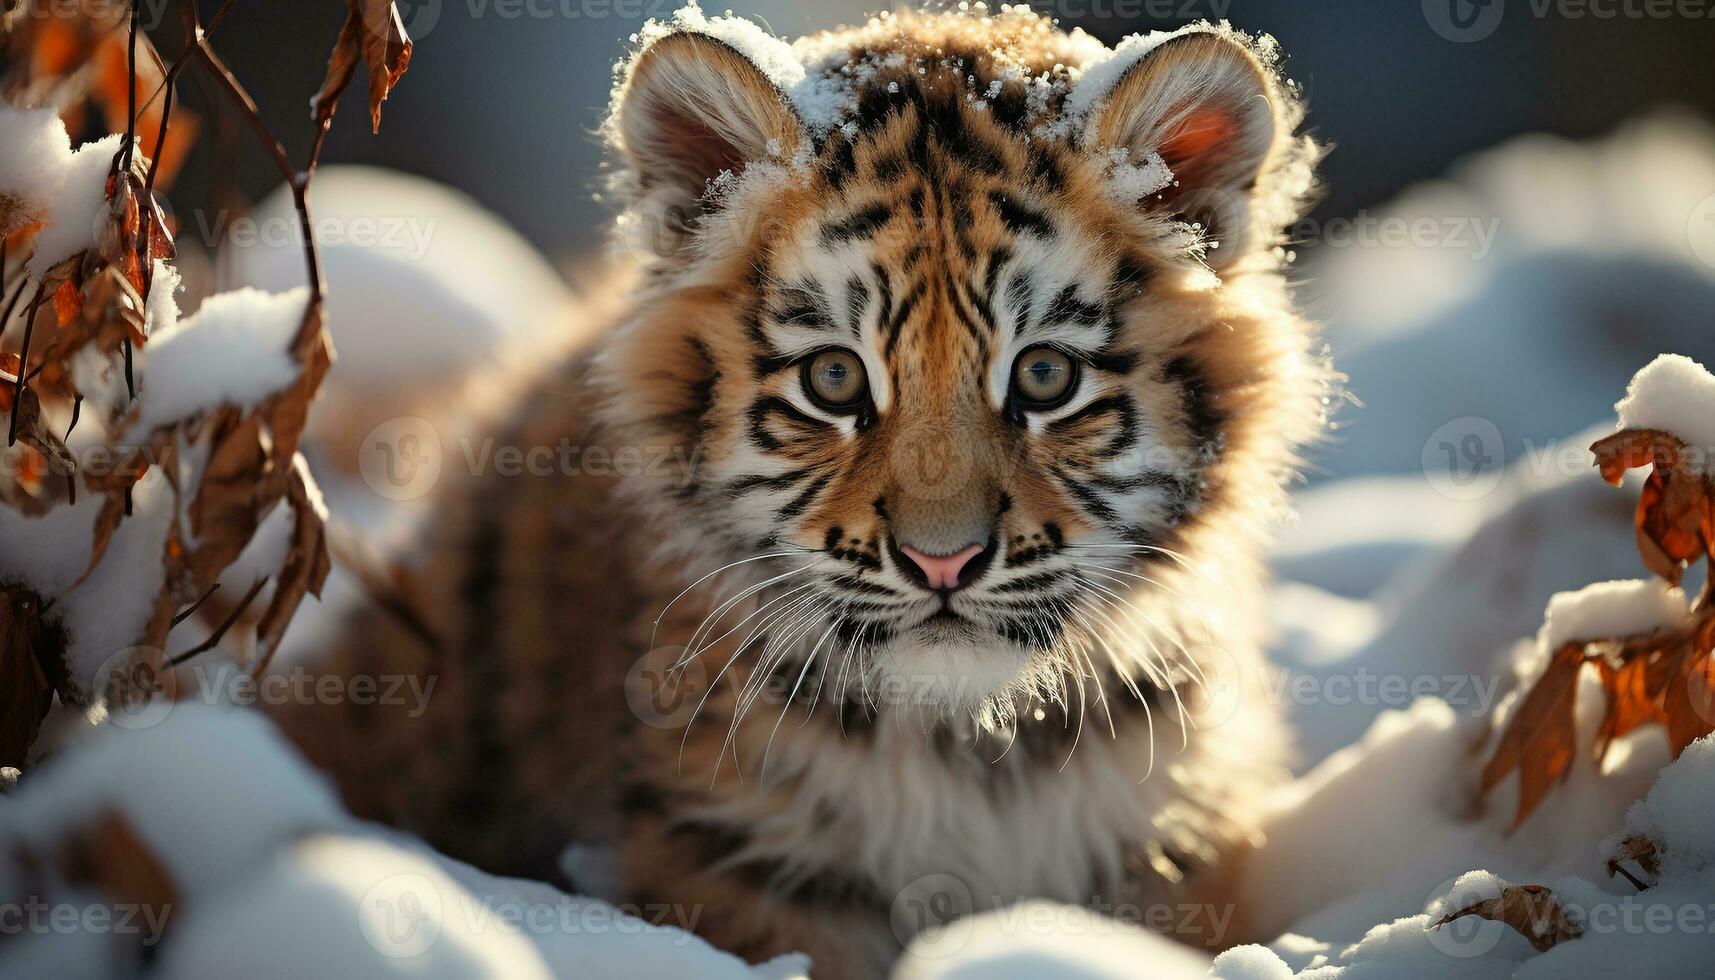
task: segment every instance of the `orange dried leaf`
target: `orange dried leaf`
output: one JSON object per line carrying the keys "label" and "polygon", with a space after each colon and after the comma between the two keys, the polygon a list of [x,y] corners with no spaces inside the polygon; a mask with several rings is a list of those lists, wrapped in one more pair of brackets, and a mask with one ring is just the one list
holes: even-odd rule
{"label": "orange dried leaf", "polygon": [[1676,585],[1682,580],[1685,564],[1707,556],[1715,557],[1715,487],[1709,477],[1695,470],[1682,442],[1670,434],[1656,430],[1627,430],[1599,441],[1591,447],[1604,478],[1617,485],[1626,470],[1647,465],[1654,467],[1641,493],[1635,521],[1637,545],[1646,567],[1658,576]]}
{"label": "orange dried leaf", "polygon": [[73,279],[68,279],[55,291],[53,299],[56,317],[60,326],[65,326],[81,313],[83,305],[83,294],[77,283]]}
{"label": "orange dried leaf", "polygon": [[1526,694],[1502,734],[1493,755],[1482,774],[1481,790],[1485,794],[1516,769],[1520,775],[1520,792],[1514,827],[1523,822],[1537,807],[1554,783],[1565,777],[1573,760],[1575,747],[1574,709],[1577,681],[1585,657],[1582,646],[1573,642],[1555,652],[1546,670]]}
{"label": "orange dried leaf", "polygon": [[1667,433],[1656,430],[1626,430],[1597,441],[1590,447],[1603,478],[1612,484],[1619,485],[1627,470],[1652,465],[1670,468],[1677,464],[1683,445],[1681,441]]}
{"label": "orange dried leaf", "polygon": [[1627,660],[1617,668],[1604,659],[1596,660],[1608,699],[1608,708],[1597,738],[1597,758],[1604,758],[1613,741],[1648,723],[1666,721],[1660,706],[1660,698],[1665,682],[1652,667],[1665,660],[1662,656],[1640,655]]}
{"label": "orange dried leaf", "polygon": [[1689,646],[1663,698],[1662,707],[1672,753],[1676,759],[1691,743],[1715,730],[1715,655],[1706,647],[1699,649]]}
{"label": "orange dried leaf", "polygon": [[1584,931],[1569,919],[1548,888],[1537,885],[1506,885],[1500,897],[1483,901],[1445,916],[1433,923],[1432,928],[1438,928],[1463,917],[1474,916],[1505,924],[1526,937],[1538,951],[1546,951],[1563,942],[1580,937]]}

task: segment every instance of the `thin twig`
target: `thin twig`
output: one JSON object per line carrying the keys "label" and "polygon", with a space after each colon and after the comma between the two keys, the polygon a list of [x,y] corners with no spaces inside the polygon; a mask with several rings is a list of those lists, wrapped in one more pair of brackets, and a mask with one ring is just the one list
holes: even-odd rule
{"label": "thin twig", "polygon": [[35,319],[43,297],[44,284],[38,286],[27,313],[25,332],[20,350],[18,376],[15,382],[14,399],[8,430],[8,447],[16,443],[18,419],[21,413],[24,395],[27,388],[27,364]]}
{"label": "thin twig", "polygon": [[169,628],[177,626],[196,613],[200,607],[220,589],[220,583],[216,581],[205,594],[184,610],[174,616]]}
{"label": "thin twig", "polygon": [[0,336],[3,336],[18,303],[26,289],[28,281],[27,272],[19,281],[10,301],[5,306],[4,312],[0,314]]}
{"label": "thin twig", "polygon": [[169,667],[178,667],[189,660],[218,646],[226,633],[243,615],[254,601],[268,581],[268,576],[258,580],[228,617],[203,643],[171,658],[167,662]]}

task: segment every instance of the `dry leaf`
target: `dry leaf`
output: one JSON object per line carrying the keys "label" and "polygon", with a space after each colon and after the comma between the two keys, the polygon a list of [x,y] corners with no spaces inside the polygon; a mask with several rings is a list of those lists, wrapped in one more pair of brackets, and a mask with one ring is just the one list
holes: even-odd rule
{"label": "dry leaf", "polygon": [[41,722],[51,707],[54,687],[53,680],[43,666],[40,653],[51,647],[57,649],[57,644],[44,642],[46,630],[41,620],[39,600],[29,594],[9,588],[0,588],[0,767],[21,768]]}
{"label": "dry leaf", "polygon": [[332,118],[337,102],[352,82],[358,61],[363,60],[369,76],[369,108],[373,131],[379,131],[382,105],[409,66],[414,46],[406,32],[402,18],[392,0],[349,0],[350,11],[332,52],[323,85],[312,101],[314,119],[324,125]]}
{"label": "dry leaf", "polygon": [[1575,740],[1574,708],[1578,675],[1585,659],[1581,644],[1568,644],[1555,652],[1548,667],[1522,700],[1502,734],[1494,754],[1482,773],[1481,789],[1485,794],[1515,769],[1520,773],[1520,792],[1514,827],[1523,822],[1542,800],[1554,783],[1565,777],[1573,760]]}
{"label": "dry leaf", "polygon": [[275,585],[271,602],[255,628],[264,654],[257,671],[265,670],[289,622],[306,593],[319,597],[331,566],[323,519],[311,502],[307,464],[300,455],[293,460],[292,477],[284,504],[292,509],[294,522],[293,538],[283,566],[274,579]]}
{"label": "dry leaf", "polygon": [[1694,454],[1686,453],[1684,443],[1670,434],[1656,430],[1626,430],[1592,444],[1591,450],[1604,478],[1618,486],[1626,470],[1648,465],[1654,467],[1641,495],[1636,518],[1637,542],[1643,559],[1652,572],[1676,585],[1681,581],[1685,564],[1707,557],[1715,558],[1715,540],[1710,537],[1710,528],[1715,525],[1715,491],[1709,478],[1693,469]]}
{"label": "dry leaf", "polygon": [[[1622,840],[1617,850],[1605,863],[1610,878],[1616,875],[1624,876],[1641,891],[1650,886],[1660,874],[1660,858],[1657,845],[1650,839],[1637,835],[1631,835]],[[1625,861],[1635,862],[1648,878],[1648,882],[1640,880],[1622,867]]]}
{"label": "dry leaf", "polygon": [[[115,904],[135,909],[159,910],[135,917],[140,924],[157,925],[164,922],[177,902],[177,890],[169,871],[133,829],[128,819],[119,810],[105,809],[89,824],[61,841],[56,863],[61,874],[68,883],[94,890]],[[141,937],[144,945],[154,945],[161,936],[146,934]]]}
{"label": "dry leaf", "polygon": [[1633,657],[1616,668],[1608,658],[1596,659],[1608,698],[1608,708],[1597,738],[1597,759],[1604,759],[1613,741],[1648,723],[1665,723],[1666,718],[1660,704],[1661,693],[1669,679],[1660,668],[1667,660],[1665,656],[1647,654]]}
{"label": "dry leaf", "polygon": [[1578,938],[1584,931],[1569,920],[1549,889],[1538,885],[1507,885],[1499,898],[1486,900],[1445,916],[1433,923],[1432,928],[1438,928],[1463,917],[1472,916],[1503,923],[1526,937],[1538,951],[1547,951],[1562,942]]}

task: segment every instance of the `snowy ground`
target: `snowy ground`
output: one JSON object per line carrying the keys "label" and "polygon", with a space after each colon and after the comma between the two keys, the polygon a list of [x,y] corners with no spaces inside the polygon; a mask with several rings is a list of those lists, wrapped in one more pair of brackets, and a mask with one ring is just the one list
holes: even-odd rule
{"label": "snowy ground", "polygon": [[[1688,120],[1662,117],[1586,147],[1535,137],[1497,149],[1370,217],[1380,223],[1429,216],[1480,220],[1496,231],[1480,258],[1464,247],[1303,246],[1307,298],[1329,323],[1336,357],[1366,407],[1346,409],[1279,548],[1274,688],[1302,733],[1300,774],[1272,800],[1268,841],[1248,864],[1239,901],[1266,947],[1241,947],[1214,960],[1213,975],[1229,979],[1708,977],[1715,953],[1715,744],[1703,741],[1671,765],[1660,730],[1644,728],[1619,743],[1598,772],[1587,748],[1600,689],[1586,678],[1580,697],[1581,754],[1550,804],[1510,831],[1515,789],[1506,783],[1480,809],[1472,801],[1487,726],[1514,708],[1508,692],[1548,654],[1537,633],[1552,594],[1641,574],[1630,522],[1637,491],[1604,486],[1583,447],[1615,427],[1613,406],[1633,372],[1664,350],[1715,365],[1715,247],[1687,224],[1715,186],[1715,136]],[[47,854],[72,826],[112,835],[111,813],[150,848],[174,882],[172,934],[147,973],[165,977],[292,976],[801,976],[808,965],[796,959],[749,967],[681,932],[650,928],[610,907],[526,882],[495,879],[350,817],[252,714],[183,704],[161,719],[121,718],[0,801],[0,851]],[[1208,976],[1210,961],[1164,940],[1076,910],[1030,905],[958,924],[921,940],[901,965],[902,978]],[[128,975],[136,949],[86,921],[56,928],[47,910],[40,926],[0,944],[0,976]],[[494,235],[495,249],[518,248],[466,205],[426,188],[328,170],[317,185],[321,211],[442,215],[434,243]],[[1542,954],[1505,926],[1470,919],[1432,931],[1433,917],[1494,893],[1502,880],[1551,885],[1585,935]],[[367,393],[398,388],[397,364],[343,325],[384,315],[356,300],[331,308],[335,338],[349,356],[330,379],[332,401],[361,410]],[[437,339],[435,327],[469,319],[435,315],[479,303],[433,272],[412,280],[425,371],[455,384],[472,334]],[[1618,836],[1645,832],[1670,856],[1658,885],[1642,895],[1603,868]],[[334,248],[327,253],[333,296],[362,296],[364,279],[388,275],[385,257]],[[365,498],[357,473],[323,473],[336,515]],[[66,909],[91,909],[90,882],[63,879],[42,890]],[[554,297],[560,288],[534,259],[520,259],[529,296]],[[502,342],[516,317],[483,316],[483,335]],[[270,287],[268,254],[246,257],[245,274]],[[318,629],[309,620],[292,628],[298,643]]]}

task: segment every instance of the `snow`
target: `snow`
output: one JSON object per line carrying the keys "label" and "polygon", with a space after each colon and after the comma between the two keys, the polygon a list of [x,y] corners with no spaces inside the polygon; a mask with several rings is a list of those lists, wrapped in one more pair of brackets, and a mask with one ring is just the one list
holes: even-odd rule
{"label": "snow", "polygon": [[95,246],[107,210],[106,183],[114,157],[123,142],[123,135],[113,134],[78,148],[68,161],[55,171],[58,179],[42,191],[47,221],[33,242],[34,255],[25,268],[38,279],[59,262]]}
{"label": "snow", "polygon": [[67,628],[68,682],[86,706],[145,632],[165,575],[162,558],[168,525],[173,515],[172,492],[166,481],[157,477],[143,479],[133,492],[133,512],[114,533],[100,562],[84,576],[92,552],[94,527],[105,498],[87,494],[74,506],[61,506],[39,517],[27,517],[7,507],[0,507],[0,577],[21,580],[42,596],[58,597],[49,617]]}
{"label": "snow", "polygon": [[692,33],[706,36],[730,46],[754,64],[772,84],[788,97],[803,122],[814,132],[824,133],[835,127],[849,108],[846,91],[837,82],[809,72],[793,45],[773,35],[749,20],[731,15],[707,17],[695,1],[677,10],[666,20],[649,20],[633,38],[638,44],[637,52],[620,76],[622,80],[629,76],[629,70],[654,43],[673,34]]}
{"label": "snow", "polygon": [[1667,769],[1645,798],[1637,802],[1628,812],[1625,823],[1625,833],[1671,843],[1662,856],[1664,868],[1669,876],[1687,875],[1715,864],[1715,800],[1715,739],[1706,737],[1690,745],[1673,765]]}
{"label": "snow", "polygon": [[221,404],[249,409],[293,384],[301,371],[289,348],[303,321],[310,295],[306,286],[275,294],[247,287],[209,297],[196,313],[161,331],[139,356],[141,366],[140,407],[133,430],[144,435]]}
{"label": "snow", "polygon": [[1129,162],[1130,149],[1126,148],[1112,150],[1113,160],[1108,173],[1107,190],[1109,196],[1117,202],[1128,205],[1132,205],[1165,189],[1173,183],[1174,175],[1159,152],[1148,152],[1140,163]]}
{"label": "snow", "polygon": [[[1484,447],[1497,462],[1509,464],[1566,449],[1572,437],[1600,423],[1598,438],[1613,432],[1613,403],[1639,368],[1667,350],[1715,365],[1715,337],[1706,312],[1715,306],[1715,270],[1694,253],[1686,222],[1715,185],[1715,124],[1688,114],[1661,111],[1586,143],[1540,134],[1521,136],[1462,161],[1445,177],[1408,189],[1397,198],[1352,217],[1304,225],[1296,235],[1303,300],[1318,316],[1358,406],[1338,413],[1339,429],[1314,455],[1315,471],[1343,476],[1422,475],[1425,444],[1435,429],[1450,420],[1474,417],[1491,421],[1497,433]],[[1385,244],[1380,231],[1429,221],[1441,228],[1433,245]]]}
{"label": "snow", "polygon": [[1659,429],[1676,436],[1691,447],[1698,457],[1692,461],[1704,472],[1715,472],[1715,377],[1701,364],[1684,355],[1662,354],[1640,371],[1633,379],[1624,398],[1615,406],[1621,429]]}
{"label": "snow", "polygon": [[[320,976],[443,978],[646,978],[708,977],[717,980],[780,980],[806,976],[807,960],[791,956],[753,967],[679,929],[649,925],[612,906],[535,883],[494,877],[436,854],[409,838],[356,820],[341,810],[327,781],[295,756],[268,722],[254,711],[183,702],[165,706],[127,727],[98,728],[78,749],[36,771],[0,801],[0,901],[19,897],[27,883],[8,859],[19,853],[51,854],[64,836],[109,811],[120,816],[171,877],[177,896],[153,974],[183,980]],[[30,936],[24,943],[0,945],[0,976],[46,975],[28,968],[51,962],[53,976],[81,963],[80,977],[130,976],[98,931],[77,929]],[[55,905],[100,906],[105,900],[63,887],[36,897]]]}
{"label": "snow", "polygon": [[979,977],[989,980],[1037,980],[1050,963],[1057,975],[1092,980],[1128,980],[1140,976],[1139,965],[1147,963],[1149,980],[1191,980],[1208,976],[1210,957],[1174,940],[1078,907],[1042,902],[1026,902],[959,921],[921,935],[912,942],[892,974],[894,980],[962,980]]}
{"label": "snow", "polygon": [[1688,613],[1689,604],[1684,592],[1659,580],[1652,579],[1607,582],[1594,584],[1574,592],[1557,593],[1550,600],[1538,642],[1542,652],[1551,653],[1568,643],[1633,637],[1683,623]]}
{"label": "snow", "polygon": [[1084,119],[1098,105],[1103,102],[1131,69],[1167,41],[1188,34],[1208,31],[1208,24],[1191,24],[1172,31],[1153,31],[1147,34],[1134,34],[1123,39],[1111,50],[1083,65],[1066,103],[1066,111],[1073,119]]}
{"label": "snow", "polygon": [[39,216],[47,211],[62,173],[72,160],[72,150],[69,138],[56,111],[49,109],[17,109],[0,103],[0,194],[16,198],[28,213]]}

